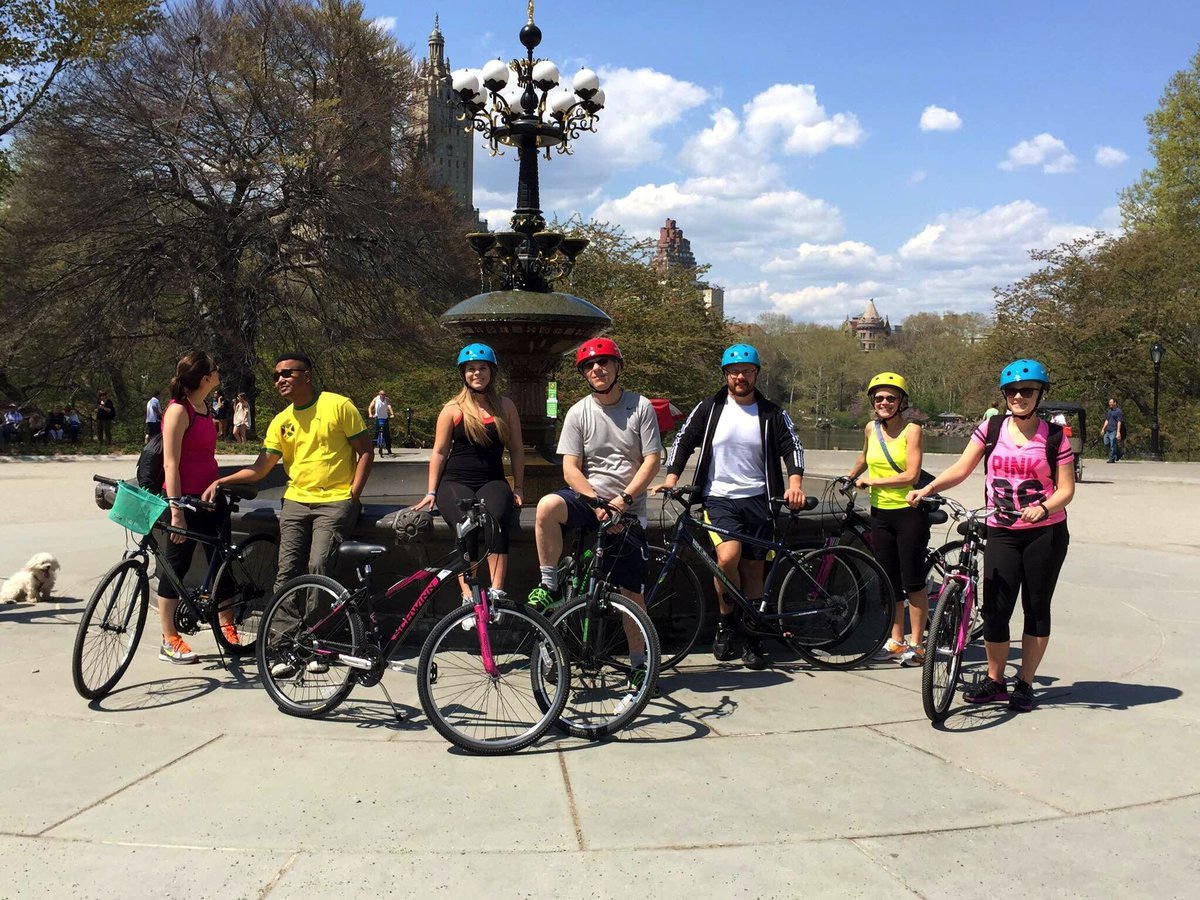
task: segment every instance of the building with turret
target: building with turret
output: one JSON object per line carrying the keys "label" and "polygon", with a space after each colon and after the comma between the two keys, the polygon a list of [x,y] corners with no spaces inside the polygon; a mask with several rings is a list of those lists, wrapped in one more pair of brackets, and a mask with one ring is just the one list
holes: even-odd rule
{"label": "building with turret", "polygon": [[893,329],[888,318],[880,316],[872,298],[868,302],[862,315],[854,317],[848,317],[843,324],[844,328],[854,333],[862,350],[868,352],[881,348],[885,341],[895,331],[899,331],[899,326]]}
{"label": "building with turret", "polygon": [[452,89],[449,59],[445,55],[445,43],[436,15],[434,25],[428,40],[429,55],[419,63],[417,72],[420,83],[420,100],[414,122],[419,151],[424,156],[432,184],[449,189],[458,202],[466,209],[473,209],[473,173],[474,133],[464,129],[465,123],[458,119],[460,108]]}

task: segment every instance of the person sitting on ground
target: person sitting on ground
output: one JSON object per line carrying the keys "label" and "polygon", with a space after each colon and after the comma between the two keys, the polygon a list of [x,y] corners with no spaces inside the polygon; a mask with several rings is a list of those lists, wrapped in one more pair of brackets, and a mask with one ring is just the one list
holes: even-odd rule
{"label": "person sitting on ground", "polygon": [[61,407],[54,407],[51,412],[47,417],[46,426],[46,433],[49,440],[57,443],[63,441],[65,435],[66,423],[66,415]]}
{"label": "person sitting on ground", "polygon": [[[491,589],[502,597],[508,562],[511,513],[522,506],[524,471],[524,454],[519,416],[513,401],[499,393],[499,365],[493,349],[485,344],[475,343],[462,348],[456,361],[464,383],[456,397],[445,405],[438,416],[428,471],[427,494],[413,509],[432,508],[436,497],[438,510],[452,530],[467,515],[458,507],[461,499],[482,499],[493,521],[487,549]],[[504,478],[503,453],[508,450],[513,474],[513,489]],[[478,558],[478,537],[475,533],[470,553],[473,560]],[[472,600],[464,578],[460,576],[464,602]]]}
{"label": "person sitting on ground", "polygon": [[[1038,360],[1019,359],[1004,367],[998,380],[1009,410],[997,429],[989,433],[987,420],[976,429],[960,459],[923,488],[909,492],[907,501],[914,506],[927,496],[962,483],[985,457],[991,433],[997,441],[986,463],[986,499],[995,512],[988,519],[983,574],[983,611],[987,680],[964,691],[964,700],[971,703],[1008,702],[1010,709],[1026,713],[1034,708],[1033,682],[1048,645],[1051,622],[1050,605],[1069,544],[1065,507],[1072,501],[1075,488],[1073,452],[1060,432],[1057,452],[1053,452],[1051,426],[1036,415],[1038,405],[1051,386],[1047,370]],[[1010,643],[1009,623],[1019,593],[1024,614],[1021,663],[1011,696],[1004,678]]]}
{"label": "person sitting on ground", "polygon": [[78,442],[82,429],[82,422],[78,412],[73,406],[68,406],[65,413],[66,427],[66,436],[68,441],[72,443]]}

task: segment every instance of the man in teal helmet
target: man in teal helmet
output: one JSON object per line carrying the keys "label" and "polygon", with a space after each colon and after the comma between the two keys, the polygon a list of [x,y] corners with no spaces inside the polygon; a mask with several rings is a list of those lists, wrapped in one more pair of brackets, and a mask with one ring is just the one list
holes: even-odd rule
{"label": "man in teal helmet", "polygon": [[[761,363],[755,347],[737,343],[724,350],[721,361],[726,386],[696,406],[684,422],[668,454],[665,488],[674,487],[697,446],[701,449],[694,476],[705,506],[705,520],[730,531],[770,540],[775,526],[769,500],[782,498],[793,510],[803,506],[804,451],[788,413],[757,391],[756,382]],[[766,550],[712,534],[719,566],[749,601],[757,602],[763,592]],[[726,601],[719,580],[716,586],[721,615],[713,648],[715,658],[722,661],[734,659],[736,624],[733,605]],[[760,639],[747,639],[742,657],[747,668],[762,669],[768,665]],[[786,482],[781,462],[787,467]]]}

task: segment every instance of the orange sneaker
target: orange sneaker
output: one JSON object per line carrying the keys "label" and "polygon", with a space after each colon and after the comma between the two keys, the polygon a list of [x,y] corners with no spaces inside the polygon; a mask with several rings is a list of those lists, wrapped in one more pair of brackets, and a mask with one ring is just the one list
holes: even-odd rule
{"label": "orange sneaker", "polygon": [[160,659],[175,664],[190,664],[198,662],[198,656],[179,635],[169,638],[164,638],[160,648]]}
{"label": "orange sneaker", "polygon": [[222,625],[222,633],[226,642],[231,645],[240,645],[240,638],[236,626],[231,623]]}

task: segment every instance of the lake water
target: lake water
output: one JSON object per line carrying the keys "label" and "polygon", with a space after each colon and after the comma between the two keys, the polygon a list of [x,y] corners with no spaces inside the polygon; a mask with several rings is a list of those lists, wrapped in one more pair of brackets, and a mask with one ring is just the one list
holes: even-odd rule
{"label": "lake water", "polygon": [[[830,450],[834,449],[851,450],[861,449],[863,437],[862,429],[844,429],[836,428],[824,429],[797,428],[802,443],[806,449],[817,450]],[[968,435],[932,435],[926,432],[923,438],[924,452],[931,453],[961,454],[968,440]]]}

